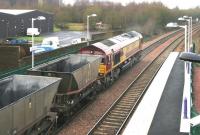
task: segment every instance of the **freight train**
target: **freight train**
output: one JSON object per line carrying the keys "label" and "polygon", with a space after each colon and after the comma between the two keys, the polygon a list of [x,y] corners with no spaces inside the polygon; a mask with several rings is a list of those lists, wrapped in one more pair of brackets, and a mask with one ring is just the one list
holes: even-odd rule
{"label": "freight train", "polygon": [[[121,71],[132,65],[140,59],[142,50],[142,35],[136,31],[132,31],[90,45],[82,48],[78,54],[72,54],[37,66],[28,70],[28,76],[21,76],[19,75],[10,77],[0,80],[0,92],[7,96],[2,96],[0,102],[0,135],[30,134],[36,135],[37,134],[47,133],[51,131],[58,119],[64,116],[69,116],[75,106],[79,104],[82,100],[92,96],[97,92],[111,85],[118,77]],[[9,99],[13,95],[18,97]],[[61,77],[61,80],[57,79]],[[5,100],[9,100],[6,103]]]}

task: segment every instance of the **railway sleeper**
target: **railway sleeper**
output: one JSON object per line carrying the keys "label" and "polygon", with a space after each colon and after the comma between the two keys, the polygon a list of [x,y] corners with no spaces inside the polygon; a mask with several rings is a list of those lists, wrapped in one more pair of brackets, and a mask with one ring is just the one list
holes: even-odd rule
{"label": "railway sleeper", "polygon": [[113,119],[115,120],[111,119],[106,119],[103,123],[103,124],[108,123],[106,124],[113,123],[119,123],[116,125],[120,125],[118,124],[123,123],[124,119],[125,118],[121,119]]}
{"label": "railway sleeper", "polygon": [[111,112],[110,114],[112,115],[121,116],[126,116],[128,114],[123,114],[115,112]]}
{"label": "railway sleeper", "polygon": [[120,103],[128,105],[132,105],[133,103],[134,100],[135,102],[135,98],[132,100],[124,100],[120,101]]}
{"label": "railway sleeper", "polygon": [[129,108],[125,108],[117,107],[113,110],[124,111],[131,110]]}
{"label": "railway sleeper", "polygon": [[121,103],[120,102],[117,106],[128,108],[130,108],[132,105],[125,104]]}
{"label": "railway sleeper", "polygon": [[[128,95],[132,96],[136,96],[140,95],[141,91],[140,93],[141,87],[140,89],[136,89],[133,91],[129,91],[129,92],[124,95],[126,96],[130,96]],[[135,88],[135,87],[134,86],[134,88]]]}
{"label": "railway sleeper", "polygon": [[101,124],[105,125],[118,126],[122,125],[121,124],[121,122],[119,123],[120,122],[115,122],[105,121]]}
{"label": "railway sleeper", "polygon": [[[144,86],[134,85],[136,86],[134,86],[131,88],[129,89],[135,90],[139,90],[144,89]],[[134,94],[137,94],[135,93],[137,92],[133,91]]]}
{"label": "railway sleeper", "polygon": [[141,87],[142,88],[146,86],[146,85],[150,80],[151,79],[145,80],[141,79],[140,82],[138,82],[134,83],[134,86]]}
{"label": "railway sleeper", "polygon": [[140,89],[136,89],[134,88],[130,89],[131,94],[133,92],[134,92],[138,94],[139,96],[145,88],[146,87],[144,87]]}
{"label": "railway sleeper", "polygon": [[137,100],[138,95],[137,97],[133,97],[129,96],[130,97],[125,97],[125,99],[123,98],[120,102],[120,103],[125,104],[130,104],[134,102],[135,100],[136,98]]}
{"label": "railway sleeper", "polygon": [[107,116],[106,121],[113,122],[123,122],[123,120],[118,118],[112,118],[108,117]]}
{"label": "railway sleeper", "polygon": [[120,102],[124,103],[122,102],[129,103],[133,103],[131,102],[135,101],[135,99],[137,99],[139,95],[135,96],[137,95],[125,95],[127,96],[123,98]]}
{"label": "railway sleeper", "polygon": [[109,134],[104,132],[98,131],[96,131],[92,134],[95,135],[111,135]]}
{"label": "railway sleeper", "polygon": [[117,107],[117,108],[114,109],[116,110],[118,110],[121,111],[119,110],[128,111],[131,109]]}
{"label": "railway sleeper", "polygon": [[100,125],[101,130],[102,129],[106,129],[104,130],[109,129],[108,131],[112,130],[111,129],[111,128],[116,129],[120,126],[114,125],[109,125],[104,124]]}
{"label": "railway sleeper", "polygon": [[114,112],[115,113],[128,114],[128,113],[129,112],[125,111],[120,110],[122,111],[116,110],[112,110],[111,114],[112,113]]}
{"label": "railway sleeper", "polygon": [[[135,102],[129,103],[124,102],[124,104],[123,102],[124,106],[129,106],[129,108],[135,104],[133,103]],[[128,109],[127,107],[126,109]]]}
{"label": "railway sleeper", "polygon": [[117,127],[115,127],[111,126],[113,127],[109,126],[102,125],[102,127],[98,127],[96,131],[94,131],[93,135],[96,135],[94,134],[98,135],[102,135],[106,134],[107,135],[112,135],[110,134],[117,131],[115,130],[119,128]]}
{"label": "railway sleeper", "polygon": [[115,107],[119,108],[123,108],[128,109],[131,107],[129,106],[119,105],[119,104]]}
{"label": "railway sleeper", "polygon": [[[103,127],[101,131],[100,129],[100,132],[103,132],[109,134],[107,135],[111,135],[114,134],[118,131],[119,127],[104,127],[104,129]],[[99,132],[99,131],[98,131],[98,132]]]}
{"label": "railway sleeper", "polygon": [[122,119],[127,118],[125,116],[113,115],[108,115],[108,118],[117,119]]}
{"label": "railway sleeper", "polygon": [[127,106],[127,108],[129,108],[133,106],[133,103],[128,104],[126,103],[119,103],[122,105]]}

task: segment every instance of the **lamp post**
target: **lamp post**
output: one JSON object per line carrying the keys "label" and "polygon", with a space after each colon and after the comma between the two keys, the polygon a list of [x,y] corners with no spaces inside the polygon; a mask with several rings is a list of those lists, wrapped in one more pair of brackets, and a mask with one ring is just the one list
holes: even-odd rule
{"label": "lamp post", "polygon": [[192,46],[192,17],[184,16],[177,19],[183,21],[188,21],[188,51],[190,47],[191,44]]}
{"label": "lamp post", "polygon": [[3,20],[1,21],[6,23],[6,38],[8,38],[9,33],[8,35],[9,31],[9,20]]}
{"label": "lamp post", "polygon": [[175,28],[179,27],[184,28],[185,32],[185,41],[184,39],[185,43],[184,50],[186,53],[188,51],[187,48],[188,48],[187,41],[187,25],[182,25],[184,26],[180,25],[176,24],[178,23],[171,23],[173,22],[169,23],[165,26],[171,28]]}
{"label": "lamp post", "polygon": [[89,41],[90,37],[89,30],[89,18],[92,17],[96,17],[98,15],[94,14],[90,14],[92,15],[87,15],[87,46],[89,46]]}
{"label": "lamp post", "polygon": [[32,34],[31,32],[32,38],[32,69],[34,66],[34,30],[33,32],[34,26],[34,21],[37,20],[45,20],[47,19],[43,16],[39,16],[36,18],[32,18],[31,22],[32,30]]}
{"label": "lamp post", "polygon": [[190,45],[192,45],[192,16],[187,18],[191,19],[190,20],[190,35],[191,33],[190,38]]}
{"label": "lamp post", "polygon": [[10,24],[8,20],[6,23],[6,38],[8,38],[9,34],[9,24]]}
{"label": "lamp post", "polygon": [[188,22],[188,26],[186,27],[188,27],[187,32],[187,37],[188,35],[187,42],[187,52],[189,50],[190,40],[190,20],[188,19],[183,18],[185,17],[181,17],[177,19],[180,21],[187,21]]}

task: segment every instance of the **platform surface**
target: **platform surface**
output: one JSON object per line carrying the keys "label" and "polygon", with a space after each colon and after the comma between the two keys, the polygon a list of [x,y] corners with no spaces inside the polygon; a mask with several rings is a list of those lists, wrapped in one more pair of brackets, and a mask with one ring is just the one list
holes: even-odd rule
{"label": "platform surface", "polygon": [[142,100],[131,119],[123,133],[123,135],[179,135],[186,135],[179,132],[180,127],[181,109],[183,92],[184,82],[184,62],[178,59],[178,53],[171,53],[159,71],[151,84],[148,89]]}
{"label": "platform surface", "polygon": [[176,61],[174,65],[170,74],[163,93],[157,109],[148,134],[149,135],[188,135],[180,132],[179,133],[180,127],[181,112],[182,100],[184,84],[184,62],[178,59],[176,59]]}

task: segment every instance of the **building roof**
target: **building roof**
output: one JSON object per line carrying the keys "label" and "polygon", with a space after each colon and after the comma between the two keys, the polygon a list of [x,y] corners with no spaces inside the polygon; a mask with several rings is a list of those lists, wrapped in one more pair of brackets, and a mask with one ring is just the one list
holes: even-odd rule
{"label": "building roof", "polygon": [[33,10],[25,10],[11,9],[0,9],[0,13],[2,13],[14,15],[18,15],[30,12],[35,11]]}

